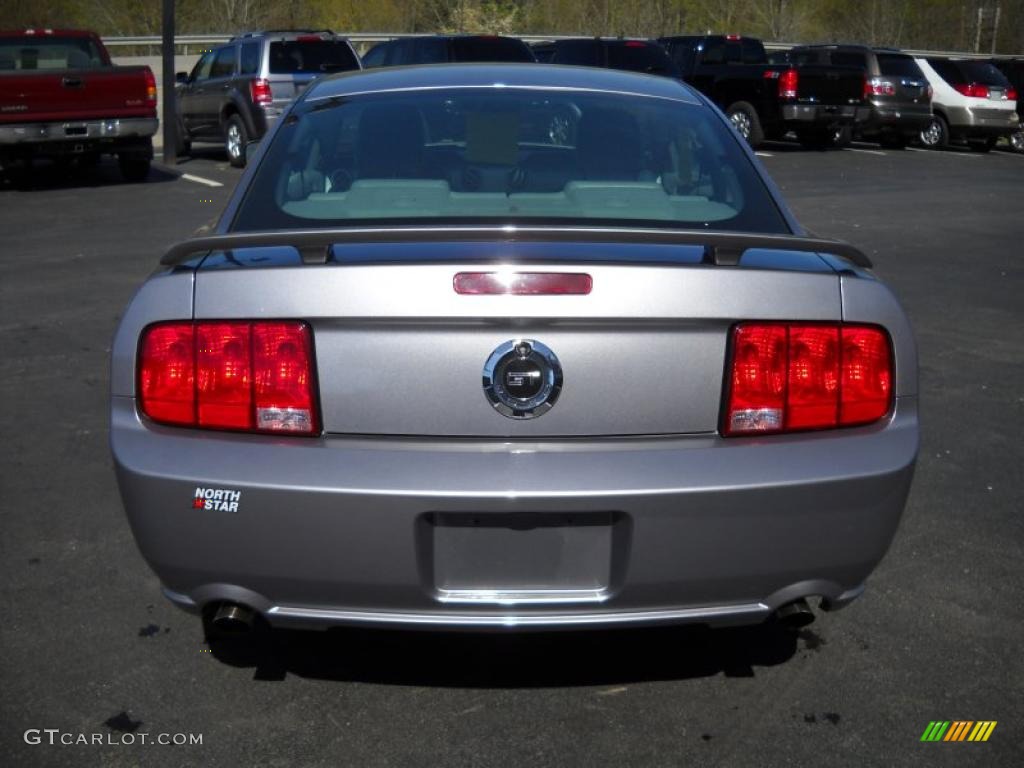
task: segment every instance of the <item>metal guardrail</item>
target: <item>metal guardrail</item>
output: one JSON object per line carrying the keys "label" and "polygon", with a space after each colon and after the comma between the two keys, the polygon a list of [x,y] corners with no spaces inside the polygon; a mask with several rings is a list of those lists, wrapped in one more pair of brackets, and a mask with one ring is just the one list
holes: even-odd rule
{"label": "metal guardrail", "polygon": [[[179,35],[175,37],[175,46],[181,49],[178,53],[188,53],[188,48],[207,48],[227,42],[237,35],[207,34],[205,35]],[[355,44],[365,45],[400,38],[421,36],[422,33],[342,32],[338,35],[346,38]],[[133,37],[104,37],[103,42],[108,48],[127,47],[151,47],[159,50],[162,39],[158,36],[135,36]],[[907,53],[917,57],[930,56],[950,56],[981,59],[1018,57],[1024,54],[998,54],[916,49],[900,49]],[[521,39],[529,43],[566,39],[588,38],[590,36],[572,35],[516,35]],[[770,51],[785,50],[804,43],[770,42],[764,41],[764,47]]]}

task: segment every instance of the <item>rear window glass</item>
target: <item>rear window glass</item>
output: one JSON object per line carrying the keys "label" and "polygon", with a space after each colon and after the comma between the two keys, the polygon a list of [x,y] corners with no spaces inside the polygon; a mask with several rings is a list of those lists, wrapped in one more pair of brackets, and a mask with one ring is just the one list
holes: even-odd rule
{"label": "rear window glass", "polygon": [[908,56],[888,54],[877,54],[877,58],[881,75],[892,76],[916,79],[923,79],[923,74],[912,57]]}
{"label": "rear window glass", "polygon": [[0,38],[0,71],[21,71],[78,69],[104,66],[104,62],[98,46],[89,38],[54,38],[36,39],[29,37]]}
{"label": "rear window glass", "polygon": [[934,69],[950,84],[956,84],[975,83],[987,85],[1008,86],[1008,82],[1004,75],[990,63],[970,60],[957,61],[929,60]]}
{"label": "rear window glass", "polygon": [[252,42],[241,45],[240,62],[240,73],[244,75],[255,74],[258,72],[260,61],[260,42]]}
{"label": "rear window glass", "polygon": [[359,64],[349,45],[343,41],[325,40],[304,41],[296,40],[272,42],[270,46],[270,73],[278,74],[319,73],[345,71],[359,68]]}
{"label": "rear window glass", "polygon": [[665,49],[657,44],[639,41],[608,42],[608,64],[609,68],[662,75],[670,75],[675,71],[672,61]]}
{"label": "rear window glass", "polygon": [[494,37],[469,37],[465,38],[454,38],[451,43],[452,60],[458,62],[535,62],[535,57],[526,44],[520,40],[510,38]]}
{"label": "rear window glass", "polygon": [[594,41],[586,40],[568,40],[555,43],[555,52],[552,60],[560,64],[586,66],[600,66],[600,44]]}
{"label": "rear window glass", "polygon": [[523,222],[600,223],[709,228],[780,233],[789,230],[740,143],[708,108],[671,100],[542,89],[491,90],[447,88],[408,93],[378,94],[303,104],[276,134],[256,172],[232,226],[236,230],[365,225],[382,221],[397,223],[512,223]]}
{"label": "rear window glass", "polygon": [[865,53],[853,51],[840,51],[836,50],[831,52],[831,64],[838,66],[844,66],[857,67],[863,69],[867,69],[867,61]]}

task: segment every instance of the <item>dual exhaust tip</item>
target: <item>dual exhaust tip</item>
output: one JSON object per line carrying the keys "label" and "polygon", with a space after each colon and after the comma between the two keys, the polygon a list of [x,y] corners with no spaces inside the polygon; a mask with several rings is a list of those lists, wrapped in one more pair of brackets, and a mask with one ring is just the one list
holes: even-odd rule
{"label": "dual exhaust tip", "polygon": [[773,616],[774,621],[785,628],[798,629],[809,625],[815,620],[815,616],[804,597],[778,607]]}

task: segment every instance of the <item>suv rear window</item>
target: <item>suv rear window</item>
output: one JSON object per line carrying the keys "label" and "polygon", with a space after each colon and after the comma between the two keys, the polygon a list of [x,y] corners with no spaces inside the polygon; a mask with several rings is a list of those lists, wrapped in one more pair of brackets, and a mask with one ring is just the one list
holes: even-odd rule
{"label": "suv rear window", "polygon": [[451,40],[452,61],[460,62],[532,62],[536,60],[532,52],[526,44],[518,39],[499,37],[458,37]]}
{"label": "suv rear window", "polygon": [[877,58],[881,75],[917,79],[924,79],[923,74],[918,66],[911,56],[906,55],[888,54],[878,53]]}
{"label": "suv rear window", "polygon": [[234,230],[372,225],[376,223],[514,223],[545,222],[693,227],[783,233],[789,230],[737,138],[705,107],[667,99],[649,99],[596,92],[568,92],[539,88],[507,89],[439,88],[409,93],[368,94],[328,103],[316,99],[300,104],[269,145],[233,222]]}
{"label": "suv rear window", "polygon": [[662,75],[670,75],[676,70],[667,52],[660,45],[641,41],[613,41],[607,43],[608,68]]}
{"label": "suv rear window", "polygon": [[1009,86],[1009,82],[1001,72],[991,64],[983,61],[965,60],[960,61],[938,60],[928,59],[929,63],[944,80],[951,84],[959,84],[976,83],[986,85]]}
{"label": "suv rear window", "polygon": [[335,72],[359,69],[359,63],[347,42],[333,40],[295,40],[270,42],[270,63],[269,70],[271,74],[290,74]]}

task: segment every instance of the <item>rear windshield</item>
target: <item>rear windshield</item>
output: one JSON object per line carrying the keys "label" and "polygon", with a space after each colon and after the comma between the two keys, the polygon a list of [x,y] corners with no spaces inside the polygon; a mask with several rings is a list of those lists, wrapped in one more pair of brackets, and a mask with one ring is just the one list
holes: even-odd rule
{"label": "rear windshield", "polygon": [[99,48],[92,39],[84,37],[66,38],[47,38],[18,37],[14,38],[0,38],[0,71],[23,71],[77,69],[106,66]]}
{"label": "rear windshield", "polygon": [[270,42],[270,54],[269,71],[273,74],[290,74],[335,72],[359,69],[359,63],[347,42],[332,40],[308,40]]}
{"label": "rear windshield", "polygon": [[658,44],[641,41],[617,41],[607,43],[608,68],[662,75],[671,75],[676,71],[671,59],[666,51]]}
{"label": "rear windshield", "polygon": [[951,84],[963,84],[974,83],[999,86],[1009,86],[1009,82],[1001,72],[991,64],[983,61],[965,60],[958,61],[938,60],[928,60],[932,66],[944,80]]}
{"label": "rear windshield", "polygon": [[531,50],[525,43],[518,39],[497,37],[468,37],[453,39],[451,44],[452,60],[458,62],[532,62],[536,60]]}
{"label": "rear windshield", "polygon": [[637,224],[782,233],[789,230],[739,141],[708,108],[671,100],[562,90],[449,88],[406,93],[367,95],[302,104],[275,135],[245,195],[232,228],[242,230],[364,225],[383,221],[395,223],[518,223],[537,222]]}
{"label": "rear windshield", "polygon": [[904,55],[884,54],[878,53],[877,57],[880,73],[885,76],[901,77],[915,79],[923,79],[924,77],[920,69],[912,57]]}

